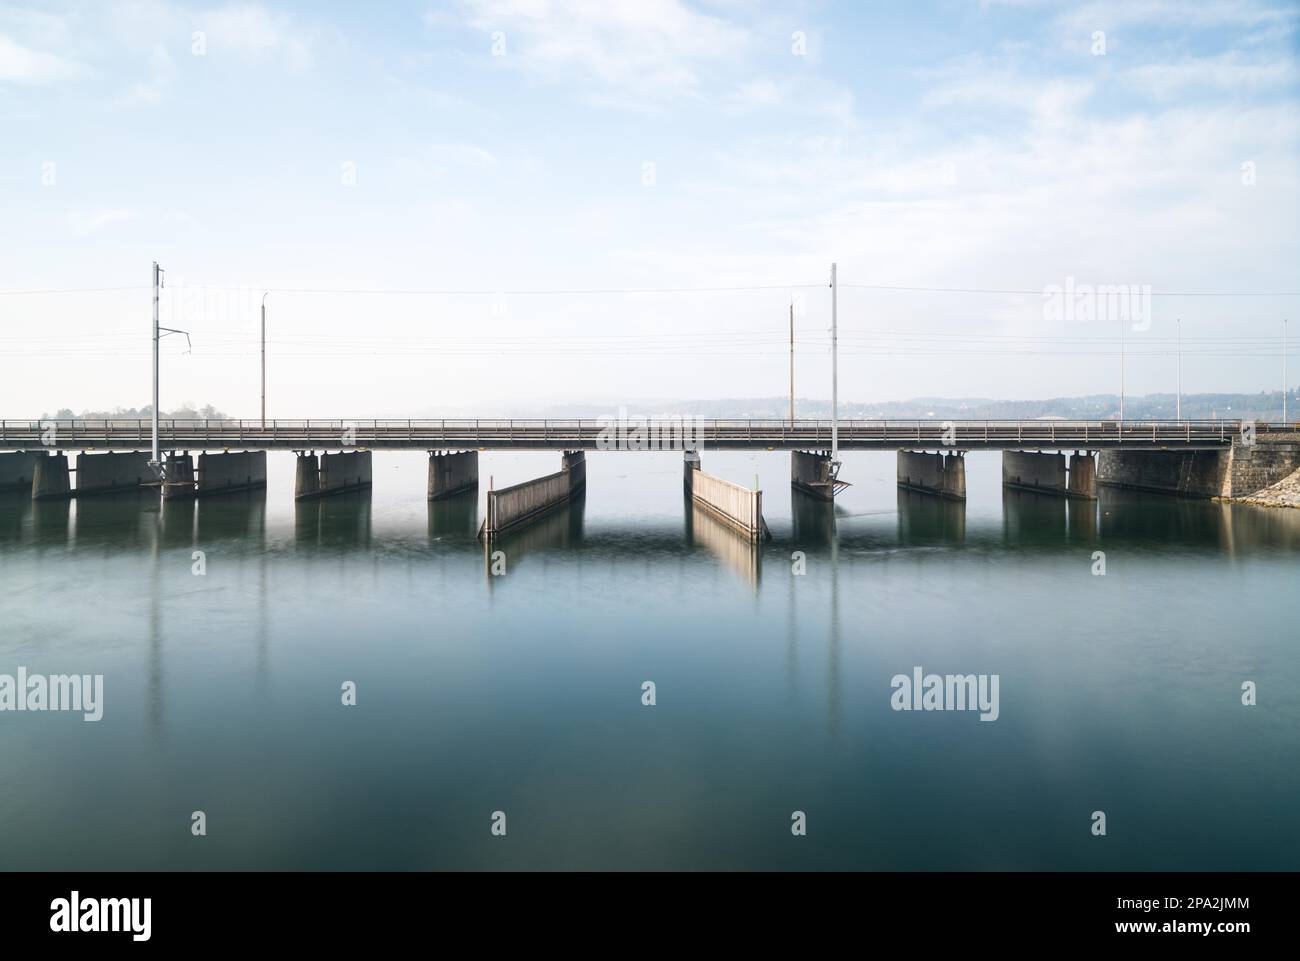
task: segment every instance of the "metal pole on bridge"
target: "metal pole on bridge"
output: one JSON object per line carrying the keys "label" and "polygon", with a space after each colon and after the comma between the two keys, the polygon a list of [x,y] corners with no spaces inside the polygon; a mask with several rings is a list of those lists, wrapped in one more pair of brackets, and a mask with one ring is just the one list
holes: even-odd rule
{"label": "metal pole on bridge", "polygon": [[831,437],[832,441],[831,458],[831,473],[833,478],[837,473],[839,464],[838,457],[838,392],[837,381],[838,375],[837,352],[837,265],[833,262],[831,266],[832,316],[832,326],[831,330],[832,344],[832,417]]}
{"label": "metal pole on bridge", "polygon": [[157,262],[153,262],[152,269],[153,302],[152,311],[152,360],[153,364],[152,389],[151,429],[152,441],[150,466],[160,479],[162,479],[162,468],[159,445],[159,362],[160,342],[159,309],[160,288],[162,271]]}
{"label": "metal pole on bridge", "polygon": [[1119,420],[1121,427],[1121,433],[1124,420],[1125,378],[1125,336],[1124,329],[1127,323],[1127,318],[1121,317],[1120,353],[1121,359],[1121,384],[1119,408]]}
{"label": "metal pole on bridge", "polygon": [[159,394],[160,341],[161,337],[170,334],[185,334],[189,343],[189,335],[187,331],[160,327],[159,314],[160,290],[165,286],[164,271],[157,262],[153,262],[153,314],[152,318],[153,334],[153,357],[151,432],[152,438],[150,467],[164,487],[166,482],[166,466],[161,458],[159,434]]}
{"label": "metal pole on bridge", "polygon": [[1176,420],[1181,420],[1181,319],[1177,319],[1177,383],[1176,406]]}
{"label": "metal pole on bridge", "polygon": [[1282,402],[1283,406],[1283,423],[1285,424],[1288,419],[1288,399],[1287,374],[1288,320],[1284,318],[1283,325],[1283,336],[1282,340],[1283,346],[1282,356],[1283,392]]}
{"label": "metal pole on bridge", "polygon": [[264,293],[261,306],[261,427],[264,431],[266,425],[266,298],[270,291]]}

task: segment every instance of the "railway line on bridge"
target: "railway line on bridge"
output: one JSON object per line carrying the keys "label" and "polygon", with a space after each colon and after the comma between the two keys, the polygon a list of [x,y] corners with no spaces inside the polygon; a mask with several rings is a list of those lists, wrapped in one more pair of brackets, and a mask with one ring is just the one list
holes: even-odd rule
{"label": "railway line on bridge", "polygon": [[[720,419],[664,417],[641,419],[390,419],[158,420],[160,448],[171,451],[356,449],[377,450],[686,450],[818,450],[832,447],[832,420]],[[838,447],[847,450],[1008,450],[1141,449],[1218,450],[1228,448],[1248,430],[1261,434],[1288,430],[1286,425],[1223,420],[1141,421],[1092,420],[839,420]],[[124,451],[147,450],[152,442],[150,419],[69,420],[0,420],[0,450]]]}

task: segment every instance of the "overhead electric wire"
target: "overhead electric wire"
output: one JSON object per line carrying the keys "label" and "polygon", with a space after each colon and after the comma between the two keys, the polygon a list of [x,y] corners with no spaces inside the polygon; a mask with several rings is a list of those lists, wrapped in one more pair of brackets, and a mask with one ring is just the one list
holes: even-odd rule
{"label": "overhead electric wire", "polygon": [[[508,295],[601,295],[762,291],[825,288],[826,282],[812,283],[670,287],[594,288],[476,289],[437,288],[322,288],[249,285],[235,286],[196,284],[174,284],[168,290],[249,291],[290,294],[489,296]],[[839,288],[901,292],[1044,296],[1048,288],[1029,289],[925,286],[848,283],[840,283]],[[1152,296],[1198,298],[1203,297],[1298,297],[1300,291],[1170,291],[1154,288],[1141,293]],[[110,287],[54,288],[0,290],[0,296],[45,295],[134,291],[150,290],[148,284]],[[1084,286],[1111,288],[1122,287],[1130,290],[1138,285],[1093,284]]]}

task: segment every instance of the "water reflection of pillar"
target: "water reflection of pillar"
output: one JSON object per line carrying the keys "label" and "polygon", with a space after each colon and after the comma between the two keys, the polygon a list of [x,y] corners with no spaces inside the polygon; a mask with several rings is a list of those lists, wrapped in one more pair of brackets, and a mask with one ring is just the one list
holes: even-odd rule
{"label": "water reflection of pillar", "polygon": [[787,680],[787,696],[792,701],[797,691],[798,659],[798,646],[795,580],[796,575],[791,572],[788,577],[787,628],[786,674]]}
{"label": "water reflection of pillar", "polygon": [[161,535],[165,546],[183,547],[193,545],[196,538],[197,508],[195,497],[167,497],[159,500],[158,516],[161,520]]}
{"label": "water reflection of pillar", "polygon": [[940,544],[963,544],[965,539],[967,501],[942,498],[900,487],[897,494],[897,529],[899,543],[905,545]]}
{"label": "water reflection of pillar", "polygon": [[1067,503],[1067,534],[1070,539],[1092,544],[1097,539],[1098,527],[1099,501],[1095,499],[1077,498],[1068,498]]}
{"label": "water reflection of pillar", "polygon": [[295,543],[299,546],[308,546],[342,555],[353,548],[369,546],[371,537],[371,488],[364,488],[359,490],[333,494],[329,496],[297,501],[295,505]]}
{"label": "water reflection of pillar", "polygon": [[1067,523],[1067,499],[1056,495],[1036,493],[1016,488],[1003,486],[1003,539],[1006,546],[1059,543]]}
{"label": "water reflection of pillar", "polygon": [[835,508],[833,502],[810,495],[798,488],[792,486],[791,509],[792,531],[800,549],[806,550],[810,547],[821,547],[830,545],[835,535]]}
{"label": "water reflection of pillar", "polygon": [[153,567],[150,578],[150,587],[148,673],[148,716],[150,729],[156,737],[161,733],[163,725],[163,636],[161,602],[161,553],[163,534],[163,517],[161,511],[154,514],[152,555]]}
{"label": "water reflection of pillar", "polygon": [[840,679],[840,615],[838,593],[838,535],[834,528],[834,520],[832,515],[832,529],[830,545],[831,570],[828,669],[828,722],[830,735],[833,741],[838,738],[841,716]]}
{"label": "water reflection of pillar", "polygon": [[0,491],[0,542],[8,541],[16,544],[22,540],[24,528],[30,528],[30,516],[34,502],[30,495],[23,492]]}
{"label": "water reflection of pillar", "polygon": [[1234,516],[1233,508],[1229,503],[1219,502],[1219,509],[1220,545],[1229,557],[1235,557]]}
{"label": "water reflection of pillar", "polygon": [[428,528],[430,541],[438,541],[445,537],[458,539],[466,537],[474,537],[479,526],[478,517],[479,498],[476,489],[429,501],[428,514]]}
{"label": "water reflection of pillar", "polygon": [[49,544],[62,551],[68,544],[72,536],[73,524],[71,516],[76,507],[73,499],[55,499],[53,500],[32,500],[31,505],[31,529],[33,541],[41,545]]}
{"label": "water reflection of pillar", "polygon": [[269,666],[268,593],[268,554],[266,540],[266,522],[264,506],[265,487],[261,491],[261,500],[257,502],[263,508],[255,512],[254,519],[258,549],[259,563],[257,651],[256,656],[257,663],[256,672],[260,684],[264,686]]}

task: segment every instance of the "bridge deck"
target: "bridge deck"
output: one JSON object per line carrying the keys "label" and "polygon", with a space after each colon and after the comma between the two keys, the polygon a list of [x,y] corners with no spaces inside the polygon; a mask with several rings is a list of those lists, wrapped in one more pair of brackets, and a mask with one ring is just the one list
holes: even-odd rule
{"label": "bridge deck", "polygon": [[[387,450],[483,449],[488,450],[681,450],[829,449],[831,440],[830,420],[773,420],[653,418],[638,435],[639,420],[629,420],[620,436],[617,422],[604,418],[577,420],[444,419],[399,420],[235,420],[160,420],[160,447],[165,450],[276,450],[356,448]],[[1033,421],[841,420],[838,445],[844,450],[954,449],[1216,449],[1229,447],[1242,426],[1238,421]],[[151,444],[151,426],[148,419],[82,420],[0,420],[0,450],[148,450]],[[1258,423],[1256,433],[1285,430],[1287,425]]]}

